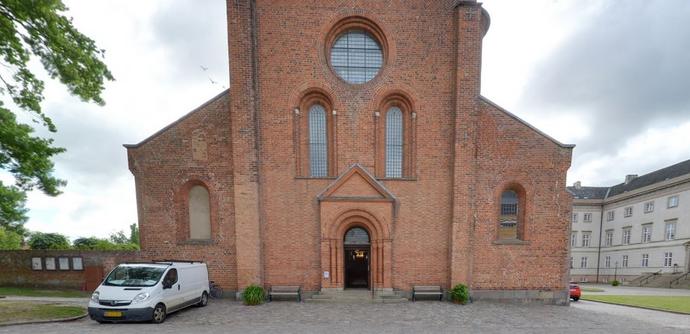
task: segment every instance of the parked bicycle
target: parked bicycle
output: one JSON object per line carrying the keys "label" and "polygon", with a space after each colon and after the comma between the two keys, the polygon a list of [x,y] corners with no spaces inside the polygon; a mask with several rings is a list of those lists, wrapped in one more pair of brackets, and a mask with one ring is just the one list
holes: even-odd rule
{"label": "parked bicycle", "polygon": [[223,289],[213,281],[209,281],[209,284],[210,296],[215,299],[220,298],[222,297],[223,293]]}

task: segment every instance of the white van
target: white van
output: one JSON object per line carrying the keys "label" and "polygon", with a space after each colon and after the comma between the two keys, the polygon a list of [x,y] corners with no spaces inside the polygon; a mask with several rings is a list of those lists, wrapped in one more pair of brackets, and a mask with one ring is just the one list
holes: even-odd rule
{"label": "white van", "polygon": [[132,263],[121,264],[112,270],[92,295],[88,307],[89,316],[100,323],[104,322],[127,321],[151,321],[155,323],[162,323],[168,314],[192,305],[204,307],[208,303],[209,289],[208,271],[205,263],[197,262],[172,262]]}

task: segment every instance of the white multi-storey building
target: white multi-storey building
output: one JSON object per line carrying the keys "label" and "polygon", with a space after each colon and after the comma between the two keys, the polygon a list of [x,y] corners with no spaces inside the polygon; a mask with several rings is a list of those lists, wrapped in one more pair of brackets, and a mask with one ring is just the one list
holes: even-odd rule
{"label": "white multi-storey building", "polygon": [[579,281],[610,281],[616,278],[624,281],[646,273],[686,272],[690,271],[690,160],[682,162],[641,176],[633,175],[626,176],[625,182],[611,187],[586,187],[577,182],[567,190],[574,195],[572,217],[571,246],[571,279]]}

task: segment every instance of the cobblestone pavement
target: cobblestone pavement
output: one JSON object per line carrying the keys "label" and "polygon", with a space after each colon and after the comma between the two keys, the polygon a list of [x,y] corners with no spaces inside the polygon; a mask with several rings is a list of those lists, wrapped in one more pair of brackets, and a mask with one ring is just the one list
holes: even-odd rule
{"label": "cobblestone pavement", "polygon": [[326,304],[283,302],[275,302],[255,307],[244,306],[237,302],[212,300],[207,308],[191,308],[172,315],[162,325],[146,324],[99,324],[87,318],[73,322],[0,327],[0,333],[138,333],[254,333],[416,333],[438,332],[449,333],[582,333],[679,333],[679,327],[673,327],[673,323],[642,320],[649,317],[638,313],[608,312],[603,303],[577,303],[572,307],[554,306],[505,304],[478,302],[464,307],[445,302],[423,302],[395,304]]}

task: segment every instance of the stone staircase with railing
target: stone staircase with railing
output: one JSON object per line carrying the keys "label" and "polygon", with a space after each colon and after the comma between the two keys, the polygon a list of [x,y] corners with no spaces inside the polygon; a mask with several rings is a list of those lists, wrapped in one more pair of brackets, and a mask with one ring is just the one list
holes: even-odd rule
{"label": "stone staircase with railing", "polygon": [[348,289],[344,290],[324,290],[304,300],[305,302],[316,303],[395,303],[406,302],[409,300],[402,297],[395,292],[387,290],[379,291],[373,291],[365,289]]}
{"label": "stone staircase with railing", "polygon": [[663,273],[659,271],[657,272],[649,273],[645,273],[627,282],[626,285],[653,288],[690,288],[690,277],[688,277],[688,273]]}
{"label": "stone staircase with railing", "polygon": [[673,280],[669,282],[669,288],[686,289],[690,289],[690,272],[688,272],[681,275]]}

